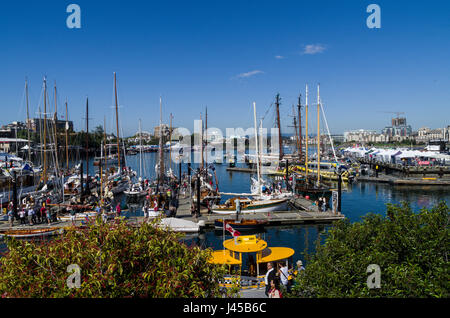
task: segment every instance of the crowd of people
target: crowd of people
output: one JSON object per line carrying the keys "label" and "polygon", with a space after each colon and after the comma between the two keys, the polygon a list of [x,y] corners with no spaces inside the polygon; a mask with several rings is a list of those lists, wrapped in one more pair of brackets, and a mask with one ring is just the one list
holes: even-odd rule
{"label": "crowd of people", "polygon": [[9,203],[7,210],[8,220],[10,227],[14,226],[15,219],[18,223],[18,225],[30,225],[45,224],[49,224],[56,221],[56,216],[51,210],[49,204],[51,204],[51,197],[46,197],[36,200],[31,196],[30,198],[24,200],[19,206],[16,213],[14,213],[14,206],[12,202]]}
{"label": "crowd of people", "polygon": [[270,298],[282,298],[283,292],[290,293],[292,286],[293,278],[292,274],[299,273],[305,269],[301,260],[298,259],[296,272],[294,272],[293,268],[289,269],[287,265],[283,263],[278,263],[275,270],[273,262],[267,262],[267,271],[264,280],[266,288],[265,291],[266,296]]}

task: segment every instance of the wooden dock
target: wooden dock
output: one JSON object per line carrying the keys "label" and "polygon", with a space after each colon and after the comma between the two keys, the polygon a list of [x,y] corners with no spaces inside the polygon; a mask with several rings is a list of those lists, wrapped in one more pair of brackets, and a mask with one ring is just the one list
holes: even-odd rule
{"label": "wooden dock", "polygon": [[248,168],[234,167],[227,167],[226,169],[227,171],[236,172],[254,173],[258,172],[255,170],[257,169],[252,168]]}
{"label": "wooden dock", "polygon": [[[239,216],[251,220],[261,220],[268,221],[268,226],[283,226],[303,224],[329,224],[335,221],[346,218],[342,213],[334,213],[330,210],[323,212],[318,211],[317,206],[313,205],[311,201],[299,197],[291,200],[290,203],[292,210],[288,211],[282,211],[258,213],[244,213]],[[234,219],[236,216],[232,214],[228,215],[212,214],[208,214],[207,208],[201,209],[201,215],[197,217],[191,215],[190,208],[191,201],[189,197],[180,197],[176,217],[188,220],[194,222],[200,222],[203,229],[214,229],[215,220],[220,219]],[[40,224],[31,226],[27,225],[18,225],[18,221],[15,219],[13,229],[35,229],[53,227],[71,227],[72,221],[62,221],[54,222],[49,225],[45,224]],[[127,218],[128,224],[137,226],[144,221],[143,216],[132,216]],[[7,221],[2,221],[0,224],[0,229],[8,229],[9,225]],[[75,221],[76,225],[81,225],[81,221]]]}
{"label": "wooden dock", "polygon": [[426,178],[399,178],[392,175],[387,175],[381,174],[377,177],[361,176],[357,177],[357,181],[367,182],[386,183],[392,185],[407,185],[430,186],[443,186],[450,185],[450,178],[434,178],[430,177]]}
{"label": "wooden dock", "polygon": [[[300,224],[323,223],[329,223],[346,218],[342,213],[334,213],[330,210],[323,212],[319,212],[317,206],[312,204],[312,202],[300,197],[291,200],[290,204],[293,209],[289,211],[263,212],[257,213],[244,213],[239,216],[251,220],[261,220],[268,221],[269,226],[293,225]],[[232,214],[228,215],[208,214],[207,209],[201,209],[201,216],[197,218],[191,216],[190,207],[190,202],[189,198],[181,198],[179,201],[179,206],[177,212],[177,217],[184,218],[194,222],[203,221],[206,228],[213,228],[215,220],[224,218],[229,219],[235,218],[236,216]]]}

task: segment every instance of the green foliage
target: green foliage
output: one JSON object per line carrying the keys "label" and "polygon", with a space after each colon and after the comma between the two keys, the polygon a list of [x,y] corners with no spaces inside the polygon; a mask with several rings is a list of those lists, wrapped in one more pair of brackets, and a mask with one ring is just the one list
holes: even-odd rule
{"label": "green foliage", "polygon": [[[132,227],[121,221],[113,224],[93,223],[82,229],[71,227],[62,235],[45,242],[20,241],[12,239],[7,240],[9,251],[0,261],[0,292],[3,297],[172,297],[222,297],[219,283],[225,272],[225,268],[207,263],[212,250],[203,250],[195,246],[189,247],[179,241],[181,235],[157,228],[151,224],[144,224],[139,227]],[[67,267],[71,264],[77,264],[81,270],[81,288],[69,288],[66,281],[72,273],[67,273]]]}
{"label": "green foliage", "polygon": [[[449,265],[448,261],[449,243],[449,207],[442,202],[430,210],[424,209],[416,213],[405,202],[401,206],[393,205],[387,205],[387,218],[380,215],[370,214],[364,217],[362,222],[351,224],[348,220],[338,221],[330,231],[323,245],[318,245],[315,254],[307,255],[308,265],[296,278],[292,294],[293,297],[449,297]],[[370,273],[365,273],[369,264],[376,264],[380,266],[381,272],[381,288],[375,289],[368,289],[367,282]]]}

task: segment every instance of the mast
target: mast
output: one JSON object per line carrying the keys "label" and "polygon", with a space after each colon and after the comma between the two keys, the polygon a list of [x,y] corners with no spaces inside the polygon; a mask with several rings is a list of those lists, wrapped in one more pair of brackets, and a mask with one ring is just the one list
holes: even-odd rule
{"label": "mast", "polygon": [[294,116],[293,114],[294,129],[296,137],[297,151],[298,149],[299,158],[301,158],[300,153],[301,150],[300,149],[299,139],[297,127],[297,122],[294,109],[294,107],[292,104],[293,112]]}
{"label": "mast", "polygon": [[89,120],[88,103],[88,99],[87,97],[86,104],[86,149],[85,147],[86,155],[86,186],[88,186],[87,184],[87,180],[89,173],[88,169],[89,151]]}
{"label": "mast", "polygon": [[200,112],[201,129],[201,164],[202,170],[204,167],[204,143],[203,136],[204,132],[203,127],[202,115]]}
{"label": "mast", "polygon": [[159,183],[162,183],[164,179],[164,163],[163,144],[163,140],[162,113],[162,98],[160,95],[160,126],[159,133],[160,131],[159,148],[159,153],[160,157],[159,164]]}
{"label": "mast", "polygon": [[170,120],[169,137],[169,145],[170,143],[169,150],[169,155],[170,169],[172,172],[172,156],[171,152],[172,146],[172,122],[173,116],[171,112],[170,115]]}
{"label": "mast", "polygon": [[255,136],[255,146],[257,162],[257,171],[258,189],[258,193],[260,196],[261,192],[261,186],[260,173],[259,158],[259,154],[258,135],[257,127],[256,110],[256,104],[257,103],[253,102],[254,114]]}
{"label": "mast", "polygon": [[43,145],[42,134],[42,115],[41,108],[40,104],[38,109],[39,115],[39,137],[40,147],[39,145],[40,151],[40,163],[42,166],[43,162],[43,148],[42,143]]}
{"label": "mast", "polygon": [[107,144],[106,126],[106,116],[104,116],[104,153],[103,157],[105,166],[105,174],[106,180],[108,180],[107,177],[108,177],[107,164],[108,157],[106,152]]}
{"label": "mast", "polygon": [[69,160],[68,143],[68,132],[69,128],[68,119],[68,107],[67,98],[65,103],[66,113],[66,118],[65,131],[66,147],[65,148],[66,152],[66,169],[69,169]]}
{"label": "mast", "polygon": [[298,106],[298,122],[299,130],[298,128],[299,140],[299,159],[301,160],[303,156],[302,149],[302,129],[301,110],[301,93],[298,98],[298,103],[297,108]]}
{"label": "mast", "polygon": [[114,72],[114,82],[115,100],[115,104],[116,120],[117,138],[117,146],[118,164],[118,171],[121,172],[121,164],[120,157],[121,159],[120,148],[120,144],[119,129],[118,110],[118,100],[117,96],[116,77],[116,72]]}
{"label": "mast", "polygon": [[140,148],[139,152],[140,152],[139,170],[139,176],[142,177],[142,138],[141,123],[141,119],[139,119],[139,142]]}
{"label": "mast", "polygon": [[47,110],[46,103],[46,98],[47,92],[46,94],[47,87],[46,83],[46,79],[44,76],[44,134],[43,138],[44,144],[44,152],[43,156],[44,160],[43,175],[43,180],[45,184],[47,181],[47,163],[46,144],[47,124],[47,118],[46,114]]}
{"label": "mast", "polygon": [[305,151],[305,178],[307,182],[308,174],[308,148],[309,144],[308,139],[308,85],[306,85],[306,96],[305,103],[306,101],[305,108],[305,144],[306,142]]}
{"label": "mast", "polygon": [[320,84],[318,84],[317,91],[317,138],[317,185],[321,184],[320,183]]}
{"label": "mast", "polygon": [[[54,121],[54,125],[55,143],[55,151],[56,159],[58,156],[58,146],[57,129],[57,97],[56,80],[54,85],[55,101],[55,106]],[[56,171],[58,168],[59,167],[56,167]]]}
{"label": "mast", "polygon": [[282,140],[281,132],[280,115],[279,107],[280,103],[280,98],[278,93],[276,96],[276,106],[277,118],[277,122],[279,138],[279,159],[280,161],[283,157],[283,153]]}
{"label": "mast", "polygon": [[208,152],[207,148],[208,142],[208,136],[207,132],[208,126],[207,122],[208,118],[207,107],[206,105],[205,123],[205,153],[206,171],[208,170],[208,163],[207,158]]}
{"label": "mast", "polygon": [[28,93],[28,83],[26,78],[25,89],[26,87],[26,98],[27,116],[27,130],[28,148],[28,161],[32,162],[31,161],[31,156],[30,139],[29,122],[29,110]]}

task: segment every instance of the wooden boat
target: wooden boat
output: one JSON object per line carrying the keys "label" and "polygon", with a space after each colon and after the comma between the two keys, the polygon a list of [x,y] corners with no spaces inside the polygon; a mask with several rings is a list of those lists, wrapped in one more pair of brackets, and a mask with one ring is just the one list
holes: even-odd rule
{"label": "wooden boat", "polygon": [[[74,221],[83,221],[87,219],[88,218],[95,218],[97,215],[98,214],[94,211],[87,211],[89,212],[77,213],[76,212],[75,217]],[[59,216],[59,219],[64,222],[65,221],[71,221],[71,216],[69,215],[62,215],[64,216]]]}
{"label": "wooden boat", "polygon": [[235,198],[228,199],[225,204],[213,206],[212,211],[213,213],[222,214],[236,214],[236,200],[239,199],[241,206],[241,213],[258,213],[262,212],[283,211],[287,210],[288,198],[277,199],[257,200],[253,200],[249,198],[243,197],[233,197]]}
{"label": "wooden boat", "polygon": [[219,229],[223,229],[224,222],[231,225],[233,229],[240,231],[253,230],[255,230],[260,229],[264,227],[264,225],[268,224],[268,221],[262,220],[254,220],[242,219],[237,221],[232,219],[225,220],[221,219],[217,219],[216,221],[215,219],[215,228]]}
{"label": "wooden boat", "polygon": [[4,237],[7,236],[18,238],[29,238],[38,237],[49,236],[53,235],[62,234],[64,230],[61,228],[51,227],[53,228],[33,229],[24,229],[4,230],[0,230],[0,237]]}

